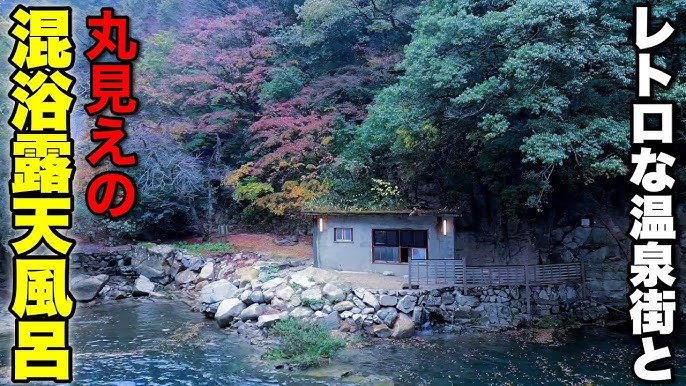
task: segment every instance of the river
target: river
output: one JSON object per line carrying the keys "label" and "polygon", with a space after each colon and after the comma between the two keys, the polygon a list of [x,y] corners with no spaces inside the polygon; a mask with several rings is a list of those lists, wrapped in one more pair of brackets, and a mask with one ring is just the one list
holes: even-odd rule
{"label": "river", "polygon": [[[146,385],[345,385],[347,380],[316,379],[265,365],[254,348],[241,337],[220,331],[214,322],[188,310],[184,304],[169,301],[127,300],[77,310],[70,327],[71,341],[74,352],[74,384],[123,386]],[[624,385],[636,383],[630,372],[629,364],[639,344],[626,334],[597,327],[588,327],[568,332],[556,345],[528,343],[507,334],[479,333],[448,336],[423,334],[417,339],[400,342],[387,342],[363,348],[344,350],[335,359],[333,368],[337,371],[348,368],[358,373],[390,377],[398,385]],[[686,384],[686,362],[682,345],[676,342],[677,384]],[[0,336],[0,342],[5,348],[0,358],[7,384],[9,347],[13,344],[13,335],[5,333]],[[682,333],[678,338],[684,342]]]}

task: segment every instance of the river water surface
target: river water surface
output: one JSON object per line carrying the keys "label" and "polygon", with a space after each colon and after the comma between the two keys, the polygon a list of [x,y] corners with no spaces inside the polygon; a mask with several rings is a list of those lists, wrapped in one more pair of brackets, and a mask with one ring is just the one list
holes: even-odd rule
{"label": "river water surface", "polygon": [[[74,353],[74,385],[246,385],[347,385],[346,378],[340,380],[311,378],[284,370],[277,370],[268,362],[261,361],[256,350],[240,337],[222,332],[213,321],[205,320],[201,314],[191,313],[185,304],[168,301],[129,300],[77,310],[70,327],[71,341]],[[391,378],[395,385],[620,385],[637,384],[631,374],[629,365],[634,354],[638,352],[638,343],[624,332],[617,333],[601,328],[589,327],[569,332],[555,345],[528,343],[506,334],[423,335],[410,341],[382,343],[370,347],[343,351],[334,360],[334,369],[351,369],[356,373]],[[686,385],[686,361],[681,343],[685,341],[682,333],[674,343],[677,361],[677,384]],[[13,344],[13,335],[7,333],[0,336],[0,343],[5,349],[0,356],[7,384],[9,347]]]}

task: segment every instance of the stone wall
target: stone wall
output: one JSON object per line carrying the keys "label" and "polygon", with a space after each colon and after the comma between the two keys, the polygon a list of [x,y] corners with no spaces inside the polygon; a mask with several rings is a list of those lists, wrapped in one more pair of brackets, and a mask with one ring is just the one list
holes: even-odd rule
{"label": "stone wall", "polygon": [[407,337],[413,335],[416,329],[429,328],[441,328],[451,331],[473,328],[499,329],[541,324],[545,326],[575,322],[588,322],[607,316],[608,312],[605,306],[582,298],[580,284],[566,284],[530,288],[531,314],[527,314],[527,300],[525,287],[497,287],[468,289],[467,294],[462,294],[461,290],[451,287],[429,290],[370,290],[362,288],[347,288],[326,282],[326,275],[311,267],[301,271],[285,273],[278,277],[272,277],[261,272],[257,278],[244,285],[226,280],[210,283],[201,290],[201,310],[211,317],[215,318],[221,327],[252,324],[259,328],[269,326],[279,320],[290,316],[322,323],[334,329],[350,332],[362,330],[378,337]]}
{"label": "stone wall", "polygon": [[413,335],[416,329],[439,328],[452,331],[473,328],[501,329],[529,325],[550,325],[578,321],[589,322],[606,316],[608,312],[604,305],[583,298],[580,284],[565,284],[530,288],[531,313],[527,315],[527,294],[524,286],[469,288],[464,295],[461,288],[448,287],[430,290],[371,290],[332,284],[337,277],[330,272],[312,267],[306,268],[260,261],[258,255],[236,253],[218,258],[200,259],[168,246],[132,246],[98,251],[81,251],[73,254],[71,288],[78,301],[89,301],[97,297],[118,298],[133,296],[157,296],[164,292],[182,291],[198,299],[198,309],[215,318],[221,327],[247,324],[256,327],[267,327],[288,316],[306,319],[348,332],[363,331],[378,337],[405,337]]}

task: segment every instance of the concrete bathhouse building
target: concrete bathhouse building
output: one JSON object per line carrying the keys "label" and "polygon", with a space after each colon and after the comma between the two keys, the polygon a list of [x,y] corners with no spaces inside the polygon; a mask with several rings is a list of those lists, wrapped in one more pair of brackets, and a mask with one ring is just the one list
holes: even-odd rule
{"label": "concrete bathhouse building", "polygon": [[410,260],[456,260],[455,251],[454,214],[448,213],[415,211],[315,212],[308,212],[313,218],[313,253],[315,266],[345,271],[370,272],[379,273],[390,271],[399,276],[408,274]]}

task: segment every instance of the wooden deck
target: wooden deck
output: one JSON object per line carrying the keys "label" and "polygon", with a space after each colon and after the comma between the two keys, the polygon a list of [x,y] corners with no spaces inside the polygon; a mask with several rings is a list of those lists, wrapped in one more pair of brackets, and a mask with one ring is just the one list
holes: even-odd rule
{"label": "wooden deck", "polygon": [[427,286],[452,285],[465,288],[487,286],[527,286],[557,284],[568,282],[582,282],[584,274],[582,264],[578,263],[562,264],[536,265],[481,266],[466,266],[464,260],[433,260],[411,260],[409,268],[409,285]]}
{"label": "wooden deck", "polygon": [[411,260],[409,266],[409,286],[432,287],[441,287],[450,286],[461,287],[463,295],[467,293],[467,288],[474,287],[499,286],[525,286],[526,292],[525,298],[527,303],[527,314],[531,314],[531,286],[558,284],[569,282],[581,282],[582,297],[586,297],[584,282],[585,278],[583,263],[535,265],[481,266],[467,266],[464,259],[455,259],[445,260],[428,260]]}

